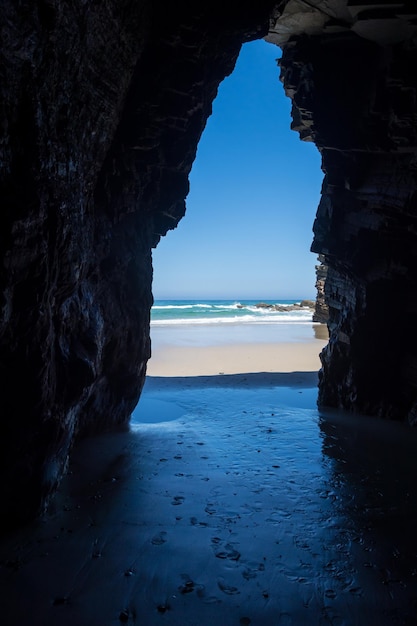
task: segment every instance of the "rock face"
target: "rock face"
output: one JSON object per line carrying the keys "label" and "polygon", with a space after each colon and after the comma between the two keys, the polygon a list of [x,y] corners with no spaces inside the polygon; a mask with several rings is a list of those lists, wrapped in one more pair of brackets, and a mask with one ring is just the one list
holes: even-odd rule
{"label": "rock face", "polygon": [[272,2],[245,3],[225,2],[223,7],[190,10],[189,3],[173,3],[171,9],[149,1],[111,0],[68,3],[64,0],[43,1],[24,11],[12,0],[2,2],[1,161],[1,307],[0,336],[2,424],[0,458],[0,500],[8,512],[8,523],[30,517],[43,508],[63,473],[73,441],[80,436],[125,424],[139,398],[150,353],[149,326],[152,275],[151,250],[168,228],[173,228],[184,214],[190,168],[219,83],[233,68],[242,42],[266,35]]}
{"label": "rock face", "polygon": [[319,263],[316,267],[316,281],[315,286],[317,291],[315,304],[313,318],[313,322],[327,324],[329,320],[329,308],[326,301],[325,292],[325,288],[327,276],[327,271],[328,269],[322,254],[318,256]]}
{"label": "rock face", "polygon": [[257,308],[280,312],[299,311],[303,309],[315,310],[315,302],[311,300],[302,300],[301,302],[288,305],[269,304],[262,302],[255,304],[256,309]]}
{"label": "rock face", "polygon": [[[2,1],[0,186],[1,190],[0,351],[2,417],[0,495],[8,525],[30,518],[44,507],[64,471],[72,445],[80,436],[125,424],[140,395],[150,351],[149,330],[152,273],[151,248],[184,216],[189,172],[220,81],[232,70],[242,42],[265,36],[282,47],[281,78],[293,104],[293,126],[304,140],[315,141],[322,154],[325,183],[314,229],[313,250],[322,255],[328,270],[324,292],[329,309],[330,343],[321,356],[320,403],[414,421],[417,414],[417,346],[415,341],[417,260],[416,231],[416,13],[409,3],[353,4],[344,0],[315,0],[317,7],[295,0],[193,4],[121,0],[73,2],[43,0],[24,10],[13,0]],[[393,329],[384,304],[395,301],[400,328]]]}
{"label": "rock face", "polygon": [[[285,47],[281,65],[283,82],[293,99],[293,125],[304,139],[313,140],[320,148],[325,176],[314,231],[313,251],[322,254],[328,269],[325,287],[326,301],[329,307],[330,340],[321,357],[323,367],[320,374],[319,403],[391,418],[415,421],[417,393],[416,295],[417,279],[416,211],[417,207],[416,155],[417,137],[416,97],[417,89],[416,74],[412,69],[416,62],[415,14],[402,17],[401,12],[377,8],[371,12],[372,19],[379,20],[376,32],[369,25],[369,31],[362,24],[360,37],[351,29],[326,37],[307,37]],[[400,41],[404,28],[411,37]],[[395,306],[395,317],[389,313],[391,306]]]}

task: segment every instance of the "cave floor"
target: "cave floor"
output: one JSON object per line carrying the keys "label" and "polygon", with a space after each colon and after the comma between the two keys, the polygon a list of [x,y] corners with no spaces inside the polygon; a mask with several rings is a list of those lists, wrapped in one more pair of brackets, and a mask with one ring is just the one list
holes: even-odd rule
{"label": "cave floor", "polygon": [[75,451],[69,471],[47,515],[42,520],[7,537],[0,542],[1,623],[7,626],[100,626],[121,624],[185,626],[371,625],[416,624],[417,612],[417,433],[403,425],[335,412],[319,412],[315,405],[315,375],[294,373],[289,375],[244,375],[174,379],[149,378],[129,430],[83,441]]}

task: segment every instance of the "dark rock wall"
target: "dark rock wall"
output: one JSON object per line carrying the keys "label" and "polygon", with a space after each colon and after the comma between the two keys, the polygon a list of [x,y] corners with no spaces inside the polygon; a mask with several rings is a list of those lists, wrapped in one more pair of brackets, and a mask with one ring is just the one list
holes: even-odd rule
{"label": "dark rock wall", "polygon": [[272,2],[229,2],[203,7],[180,2],[164,4],[126,0],[85,1],[43,0],[33,4],[14,0],[4,0],[1,7],[2,28],[0,106],[2,123],[0,193],[2,207],[0,241],[3,262],[0,271],[1,312],[0,327],[0,395],[1,399],[0,500],[8,513],[2,520],[10,524],[30,517],[42,508],[65,470],[70,449],[77,437],[126,423],[139,397],[150,352],[149,325],[152,274],[151,247],[184,215],[190,168],[219,83],[232,70],[243,41],[266,35]]}
{"label": "dark rock wall", "polygon": [[[115,133],[134,69],[146,41],[146,6],[132,12],[129,2],[74,3],[70,2],[38,2],[32,6],[23,2],[2,2],[1,116],[2,122],[1,159],[1,246],[3,261],[0,276],[2,311],[0,324],[1,366],[1,503],[6,506],[10,519],[33,514],[54,488],[64,469],[74,437],[88,423],[97,422],[97,427],[124,422],[138,397],[140,373],[144,371],[150,344],[145,326],[149,314],[151,269],[149,243],[144,240],[134,255],[142,271],[140,276],[142,304],[128,297],[127,273],[137,244],[133,235],[126,245],[121,240],[123,227],[119,221],[112,230],[103,209],[95,205],[93,195],[98,176]],[[111,248],[118,247],[119,275],[102,281]]]}
{"label": "dark rock wall", "polygon": [[318,403],[396,419],[409,418],[413,423],[417,396],[417,296],[417,215],[416,149],[417,145],[416,78],[417,53],[415,41],[385,45],[363,39],[350,31],[323,38],[301,38],[294,44],[286,46],[282,62],[282,78],[293,100],[293,127],[305,138],[315,141],[321,152],[325,177],[314,229],[313,251],[321,254],[328,269],[325,286],[325,295],[329,310],[330,342],[322,353]]}
{"label": "dark rock wall", "polygon": [[326,264],[323,255],[319,255],[318,258],[319,263],[316,267],[316,284],[315,282],[316,292],[315,309],[313,315],[313,322],[319,322],[317,323],[327,324],[329,320],[329,307],[326,301],[325,290],[328,268]]}
{"label": "dark rock wall", "polygon": [[[362,35],[376,18],[352,20],[344,0],[318,0],[319,8],[294,0],[246,2],[227,0],[221,3],[160,3],[147,0],[40,0],[36,4],[20,0],[5,0],[1,3],[0,94],[1,139],[0,144],[1,249],[0,388],[1,405],[0,496],[7,525],[30,518],[44,506],[63,474],[73,442],[80,436],[125,424],[139,397],[150,353],[149,322],[152,274],[151,249],[184,215],[189,173],[219,82],[232,70],[242,42],[267,35],[283,47],[282,79],[293,102],[293,127],[303,139],[315,141],[322,153],[325,183],[316,221],[313,250],[322,255],[328,270],[325,289],[329,313],[330,343],[321,356],[320,403],[413,420],[417,384],[416,305],[416,119],[415,48],[412,37],[413,20],[407,13],[405,34],[388,44]],[[393,330],[391,319],[402,323]]]}

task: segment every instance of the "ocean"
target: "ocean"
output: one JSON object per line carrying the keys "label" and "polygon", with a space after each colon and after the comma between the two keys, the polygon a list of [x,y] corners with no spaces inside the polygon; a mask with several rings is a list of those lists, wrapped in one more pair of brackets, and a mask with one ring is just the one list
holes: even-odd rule
{"label": "ocean", "polygon": [[328,338],[326,325],[312,322],[313,314],[313,307],[300,307],[301,300],[267,300],[262,302],[255,300],[201,300],[156,300],[151,311],[151,326],[150,331],[153,357],[167,360],[171,347],[207,347],[255,344],[271,344],[308,343]]}
{"label": "ocean", "polygon": [[[312,324],[313,309],[309,308],[293,306],[300,304],[301,300],[205,300],[156,300],[151,311],[151,327],[182,325],[210,325],[243,324],[247,325],[272,324]],[[280,310],[273,308],[277,305]]]}

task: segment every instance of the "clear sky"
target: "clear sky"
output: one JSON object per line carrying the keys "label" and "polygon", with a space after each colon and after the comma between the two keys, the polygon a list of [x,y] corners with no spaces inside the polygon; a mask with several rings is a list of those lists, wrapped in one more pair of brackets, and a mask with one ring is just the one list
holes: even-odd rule
{"label": "clear sky", "polygon": [[221,85],[205,130],[199,144],[197,155],[190,176],[190,192],[186,200],[187,212],[175,230],[168,232],[153,252],[154,274],[153,291],[155,299],[298,299],[315,297],[315,268],[318,256],[310,252],[313,235],[312,227],[320,195],[322,179],[320,154],[314,144],[301,141],[297,132],[291,130],[291,102],[285,95],[276,61],[281,54],[280,48],[260,40],[243,45],[234,71]]}

